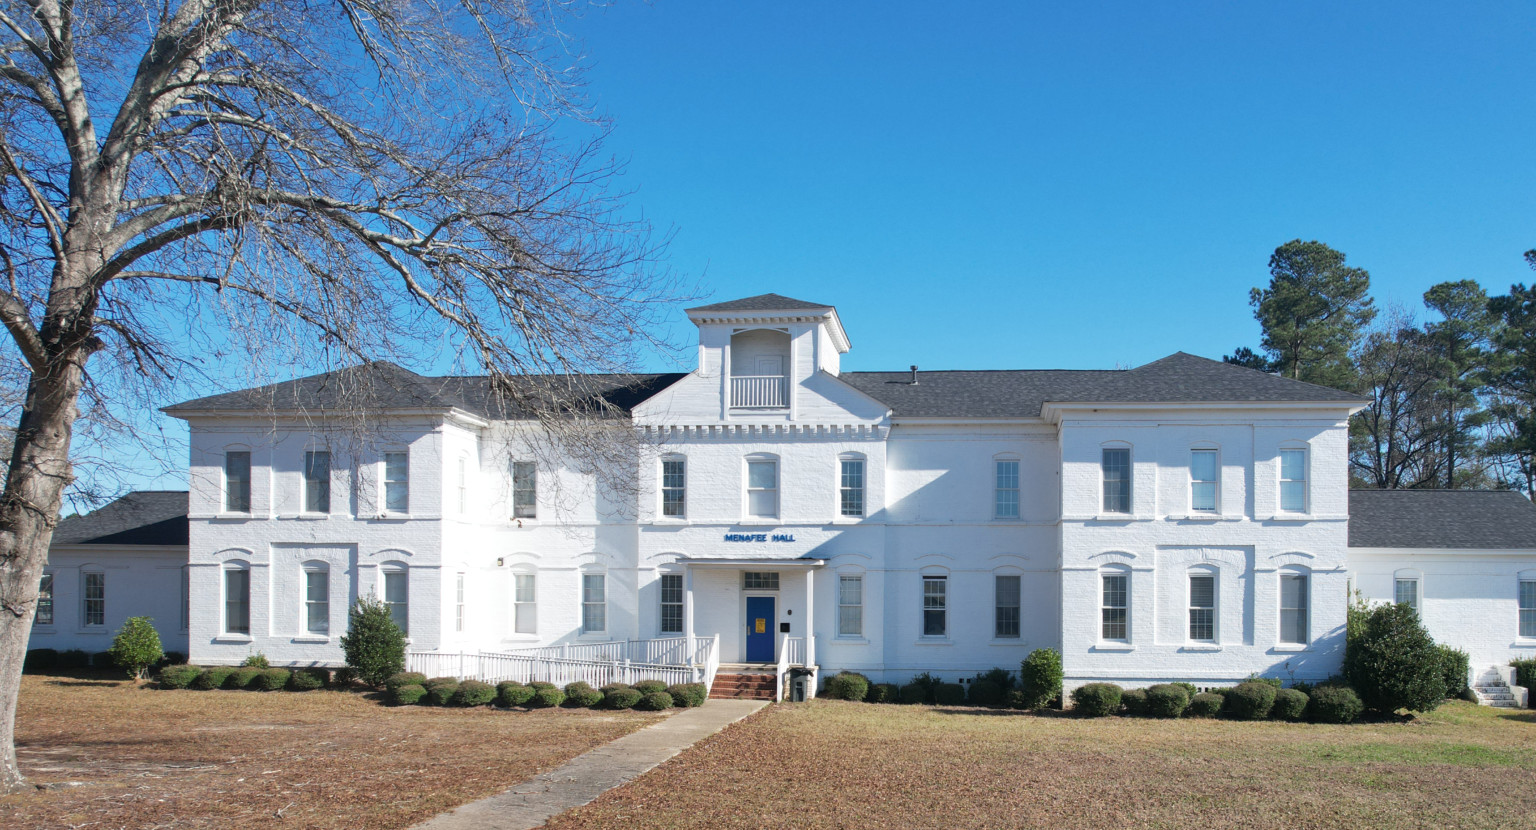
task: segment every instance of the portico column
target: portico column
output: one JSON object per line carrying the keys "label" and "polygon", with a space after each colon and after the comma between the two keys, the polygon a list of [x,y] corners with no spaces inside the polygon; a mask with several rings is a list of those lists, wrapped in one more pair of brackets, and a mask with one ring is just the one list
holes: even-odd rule
{"label": "portico column", "polygon": [[805,572],[806,603],[805,620],[805,633],[806,641],[805,658],[807,667],[815,665],[814,613],[815,604],[814,595],[814,569],[808,567]]}
{"label": "portico column", "polygon": [[686,635],[686,643],[688,663],[692,665],[696,652],[694,625],[693,578],[693,571],[691,565],[685,565],[684,628]]}

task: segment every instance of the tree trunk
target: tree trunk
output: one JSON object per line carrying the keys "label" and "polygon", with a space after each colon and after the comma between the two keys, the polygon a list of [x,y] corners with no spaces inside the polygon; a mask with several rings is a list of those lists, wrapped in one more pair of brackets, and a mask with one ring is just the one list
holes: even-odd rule
{"label": "tree trunk", "polygon": [[73,347],[53,359],[45,373],[33,375],[15,439],[10,469],[0,499],[0,793],[13,792],[24,787],[14,749],[15,716],[23,661],[36,607],[40,580],[65,489],[72,479],[69,451],[89,347]]}

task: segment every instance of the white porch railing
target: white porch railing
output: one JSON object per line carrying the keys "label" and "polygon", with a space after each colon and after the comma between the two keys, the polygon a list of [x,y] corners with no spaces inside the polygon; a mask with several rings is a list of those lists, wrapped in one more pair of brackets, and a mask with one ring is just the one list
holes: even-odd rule
{"label": "white porch railing", "polygon": [[808,646],[806,637],[785,637],[782,642],[779,659],[775,671],[775,701],[780,703],[783,699],[784,677],[789,668],[807,666]]}
{"label": "white porch railing", "polygon": [[[584,681],[596,687],[616,682],[632,684],[649,678],[671,684],[700,682],[711,688],[719,663],[718,635],[697,639],[693,661],[685,659],[687,638],[670,638],[654,641],[641,640],[556,646],[500,652],[407,652],[406,670],[420,672],[429,676],[450,676],[493,683],[511,680],[524,683],[543,681],[562,686],[571,682]],[[633,654],[647,659],[632,659]]]}
{"label": "white porch railing", "polygon": [[788,390],[787,377],[782,375],[758,375],[746,376],[734,375],[730,377],[731,406],[738,408],[786,408],[788,404]]}

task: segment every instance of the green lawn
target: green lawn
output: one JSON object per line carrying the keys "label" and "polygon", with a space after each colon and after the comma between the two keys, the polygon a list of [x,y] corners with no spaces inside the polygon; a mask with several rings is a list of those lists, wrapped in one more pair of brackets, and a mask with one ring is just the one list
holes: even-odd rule
{"label": "green lawn", "polygon": [[1163,827],[1176,828],[1531,827],[1536,821],[1536,713],[1501,711],[1456,701],[1409,723],[1369,723],[1346,726],[1205,720],[1085,719],[959,708],[915,707],[818,701],[771,708],[684,753],[655,771],[551,823],[555,828],[640,827]]}

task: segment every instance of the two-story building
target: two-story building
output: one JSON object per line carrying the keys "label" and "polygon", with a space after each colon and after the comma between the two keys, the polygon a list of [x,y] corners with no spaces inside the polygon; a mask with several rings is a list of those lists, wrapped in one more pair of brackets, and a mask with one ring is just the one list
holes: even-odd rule
{"label": "two-story building", "polygon": [[[625,640],[718,642],[717,660],[728,665],[804,664],[898,682],[924,671],[955,680],[995,666],[1014,668],[1035,647],[1060,648],[1070,685],[1101,679],[1136,685],[1172,680],[1219,684],[1255,674],[1317,680],[1339,671],[1348,591],[1353,583],[1375,597],[1386,572],[1420,574],[1415,600],[1431,605],[1437,587],[1451,588],[1494,632],[1468,642],[1483,667],[1536,648],[1536,509],[1518,496],[1495,495],[1512,515],[1533,520],[1482,548],[1461,538],[1419,538],[1456,549],[1429,557],[1385,536],[1365,554],[1370,578],[1353,582],[1347,419],[1363,403],[1353,395],[1180,353],[1131,370],[842,372],[839,361],[852,345],[835,308],[770,294],[688,310],[699,331],[697,368],[686,374],[536,379],[582,396],[600,397],[627,417],[633,468],[606,477],[545,439],[525,415],[493,394],[485,377],[423,377],[386,362],[182,403],[165,410],[191,425],[188,639],[194,662],[233,663],[258,650],[278,663],[338,663],[349,603],[371,593],[388,603],[417,651],[494,653]],[[1428,518],[1446,507],[1432,495],[1411,510]],[[1480,574],[1436,580],[1475,560]],[[1490,494],[1462,494],[1485,505]]]}

